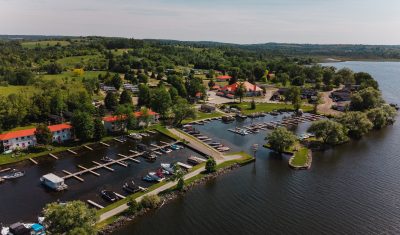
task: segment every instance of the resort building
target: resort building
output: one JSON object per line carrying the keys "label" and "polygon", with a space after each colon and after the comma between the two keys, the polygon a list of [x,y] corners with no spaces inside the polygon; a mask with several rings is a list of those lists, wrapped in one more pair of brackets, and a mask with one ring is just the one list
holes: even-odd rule
{"label": "resort building", "polygon": [[228,75],[223,75],[219,76],[216,78],[218,82],[222,82],[229,81],[232,77]]}
{"label": "resort building", "polygon": [[[35,132],[36,128],[32,128],[30,129],[21,130],[15,131],[11,131],[0,135],[0,143],[2,147],[2,151],[12,151],[18,149],[25,149],[31,146],[35,146],[37,144],[36,139]],[[71,132],[72,126],[68,124],[60,124],[48,126],[53,135],[53,142],[61,143],[68,140],[72,139],[72,134]]]}
{"label": "resort building", "polygon": [[[126,127],[126,116],[108,116],[103,118],[103,122],[105,129],[109,132],[115,132],[124,130]],[[148,111],[149,119],[149,123],[153,124],[158,122],[159,114],[151,110]],[[147,124],[143,122],[142,118],[142,111],[139,111],[134,113],[135,118],[138,120],[138,126],[143,126]]]}
{"label": "resort building", "polygon": [[254,84],[248,83],[250,82],[244,81],[246,82],[238,82],[231,85],[228,85],[220,89],[219,94],[220,95],[223,93],[225,96],[229,98],[235,95],[236,91],[241,84],[243,84],[245,91],[245,96],[260,96],[263,94],[263,90],[261,88]]}

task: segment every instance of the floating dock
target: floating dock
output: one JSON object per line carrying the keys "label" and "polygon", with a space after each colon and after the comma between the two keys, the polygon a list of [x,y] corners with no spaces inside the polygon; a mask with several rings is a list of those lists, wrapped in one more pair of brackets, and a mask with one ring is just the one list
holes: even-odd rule
{"label": "floating dock", "polygon": [[31,158],[29,158],[30,161],[36,165],[38,165],[38,162]]}
{"label": "floating dock", "polygon": [[96,203],[90,200],[87,200],[87,203],[99,209],[103,209],[104,207],[99,204]]}
{"label": "floating dock", "polygon": [[110,147],[110,145],[106,143],[102,142],[98,142],[101,144],[105,146]]}
{"label": "floating dock", "polygon": [[76,152],[70,149],[67,149],[67,151],[75,155],[78,155]]}
{"label": "floating dock", "polygon": [[82,146],[89,150],[93,151],[93,148],[90,147],[86,145]]}
{"label": "floating dock", "polygon": [[187,164],[185,164],[181,162],[177,162],[176,164],[186,169],[190,169],[193,167]]}
{"label": "floating dock", "polygon": [[51,153],[49,153],[49,157],[50,156],[55,159],[58,160],[59,158],[53,154]]}

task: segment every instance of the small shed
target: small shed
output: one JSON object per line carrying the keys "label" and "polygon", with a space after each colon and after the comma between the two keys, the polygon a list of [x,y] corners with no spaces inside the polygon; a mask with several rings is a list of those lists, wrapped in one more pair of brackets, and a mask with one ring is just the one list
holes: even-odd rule
{"label": "small shed", "polygon": [[64,179],[52,173],[48,173],[50,174],[43,175],[40,179],[43,184],[48,187],[54,190],[59,191],[63,190],[67,188],[67,186],[64,181]]}

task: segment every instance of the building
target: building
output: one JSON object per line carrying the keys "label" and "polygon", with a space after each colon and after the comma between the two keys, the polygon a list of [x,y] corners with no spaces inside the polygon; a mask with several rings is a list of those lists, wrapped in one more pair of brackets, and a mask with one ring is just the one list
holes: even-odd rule
{"label": "building", "polygon": [[217,79],[216,77],[217,81],[222,82],[229,81],[232,77],[228,75],[220,75],[222,76],[218,76]]}
{"label": "building", "polygon": [[230,97],[235,95],[236,91],[242,83],[246,91],[245,94],[245,96],[260,96],[263,94],[263,90],[261,88],[254,84],[248,83],[250,82],[244,81],[246,82],[238,82],[231,85],[228,85],[220,89],[221,90],[219,91],[224,93],[226,97],[230,98]]}
{"label": "building", "polygon": [[[109,132],[115,132],[124,130],[126,127],[126,116],[107,116],[102,119],[106,130]],[[159,114],[150,110],[148,111],[149,119],[149,123],[153,124],[158,122]],[[142,116],[142,113],[143,112],[139,111],[134,113],[135,118],[139,120],[138,126],[145,124],[146,123],[140,122],[140,120]]]}
{"label": "building", "polygon": [[[11,131],[0,135],[0,142],[4,151],[12,151],[18,149],[25,149],[31,146],[35,146],[37,143],[35,133],[36,128],[32,128],[30,129],[21,130],[15,131]],[[48,126],[53,135],[52,142],[62,143],[72,138],[72,131],[71,133],[72,126],[68,124],[60,124]]]}
{"label": "building", "polygon": [[341,101],[350,101],[351,99],[351,91],[350,91],[346,89],[342,89],[342,90],[333,91],[330,96],[331,96],[332,100],[336,102]]}

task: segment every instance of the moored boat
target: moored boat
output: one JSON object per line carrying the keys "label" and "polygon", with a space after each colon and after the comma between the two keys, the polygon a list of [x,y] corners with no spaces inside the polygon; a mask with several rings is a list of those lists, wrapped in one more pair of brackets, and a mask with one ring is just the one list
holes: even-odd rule
{"label": "moored boat", "polygon": [[173,174],[174,172],[174,164],[170,163],[161,163],[161,165],[162,169],[163,169],[169,173],[167,174]]}
{"label": "moored boat", "polygon": [[140,186],[136,185],[133,180],[131,181],[125,182],[123,186],[123,189],[129,193],[133,193],[131,194],[138,192],[142,190]]}
{"label": "moored boat", "polygon": [[107,162],[105,163],[110,162],[114,161],[114,160],[107,156],[102,157],[100,160],[103,162]]}
{"label": "moored boat", "polygon": [[6,175],[2,176],[3,179],[7,180],[19,178],[24,176],[25,174],[25,172],[23,171],[19,171],[14,169],[11,173]]}
{"label": "moored boat", "polygon": [[143,137],[140,135],[136,133],[131,133],[127,136],[130,138],[136,140],[141,140]]}
{"label": "moored boat", "polygon": [[111,202],[114,202],[118,200],[119,199],[115,192],[108,190],[102,190],[100,193],[103,198]]}

